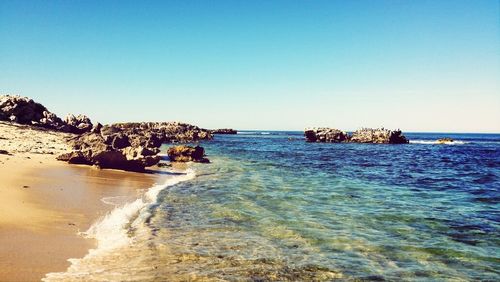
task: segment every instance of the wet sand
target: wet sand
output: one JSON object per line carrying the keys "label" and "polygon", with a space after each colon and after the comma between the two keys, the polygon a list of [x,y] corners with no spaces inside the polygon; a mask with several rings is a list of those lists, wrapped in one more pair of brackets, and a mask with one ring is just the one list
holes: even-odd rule
{"label": "wet sand", "polygon": [[138,197],[143,190],[160,181],[161,175],[127,172],[111,170],[101,170],[86,166],[69,165],[54,160],[54,155],[46,154],[16,153],[12,156],[0,154],[0,281],[38,281],[48,272],[64,271],[70,264],[66,259],[83,257],[89,249],[95,246],[95,242],[80,236],[78,232],[87,230],[93,222],[115,207],[111,204],[106,204],[101,199],[108,197],[119,197],[112,199],[114,203],[121,203]]}

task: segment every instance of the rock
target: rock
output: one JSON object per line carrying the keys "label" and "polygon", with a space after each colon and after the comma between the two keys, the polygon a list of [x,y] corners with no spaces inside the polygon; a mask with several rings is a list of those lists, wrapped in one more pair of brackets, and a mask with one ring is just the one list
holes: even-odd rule
{"label": "rock", "polygon": [[76,116],[72,114],[68,114],[65,119],[65,123],[69,126],[69,131],[76,134],[80,134],[91,131],[93,127],[93,125],[91,121],[88,117],[84,115],[80,115]]}
{"label": "rock", "polygon": [[10,155],[11,154],[7,151],[2,149],[0,149],[0,154],[6,155]]}
{"label": "rock", "polygon": [[113,149],[122,149],[127,147],[131,145],[129,141],[129,140],[128,136],[122,133],[118,133],[120,134],[116,134],[112,137],[112,141],[111,144]]}
{"label": "rock", "polygon": [[218,129],[212,130],[210,132],[213,134],[237,134],[237,130],[226,128],[222,129]]}
{"label": "rock", "polygon": [[438,145],[439,144],[443,144],[452,143],[455,141],[451,138],[445,137],[446,138],[441,138],[437,140]]}
{"label": "rock", "polygon": [[[164,143],[171,142],[186,142],[195,141],[203,139],[211,139],[212,135],[209,131],[192,125],[174,122],[169,123],[159,122],[144,122],[142,123],[121,123],[102,126],[103,125],[97,124],[88,132],[74,138],[70,142],[73,148],[73,152],[59,156],[58,159],[64,161],[94,165],[103,168],[112,168],[136,171],[142,171],[147,167],[155,165],[159,162],[161,158],[158,154],[160,151],[159,147]],[[208,162],[203,156],[205,151],[200,147],[196,147],[195,151],[186,153],[187,161]],[[68,120],[71,124],[75,124],[74,120],[71,116]],[[86,120],[75,117],[76,120]]]}
{"label": "rock", "polygon": [[366,143],[389,144],[404,144],[409,143],[408,139],[402,134],[401,130],[390,130],[382,128],[376,129],[364,128],[354,132],[350,138],[349,142],[362,143]]}
{"label": "rock", "polygon": [[204,148],[199,146],[194,147],[183,145],[178,146],[170,147],[167,153],[169,157],[172,162],[188,162],[190,161],[204,163],[209,163],[208,159],[203,156],[205,156],[204,152]]}
{"label": "rock", "polygon": [[96,123],[98,124],[95,124],[92,128],[90,132],[95,133],[100,133],[103,126],[101,123]]}
{"label": "rock", "polygon": [[307,142],[327,142],[338,143],[343,142],[362,143],[395,144],[404,144],[409,143],[408,139],[402,134],[401,130],[390,130],[382,128],[380,129],[372,129],[366,128],[356,131],[351,135],[337,129],[329,128],[314,128],[312,129],[306,129],[304,133]]}
{"label": "rock", "polygon": [[133,146],[147,142],[153,147],[159,147],[162,143],[181,142],[190,142],[202,140],[209,140],[214,138],[209,130],[203,129],[196,126],[184,123],[174,122],[143,122],[139,123],[117,123],[104,126],[101,130],[101,134],[104,136],[119,132],[123,132],[129,135],[132,134],[140,137],[129,140]]}
{"label": "rock", "polygon": [[66,161],[71,164],[84,164],[88,165],[92,163],[85,157],[85,155],[80,151],[73,151],[73,152],[62,154],[56,157],[56,159],[62,161]]}
{"label": "rock", "polygon": [[[71,153],[63,154],[57,157],[58,160],[82,164],[95,165],[101,168],[109,168],[126,170],[131,171],[144,171],[145,167],[153,166],[160,161],[160,156],[156,155],[160,152],[159,147],[161,143],[156,147],[150,147],[146,137],[142,135],[141,131],[125,133],[119,129],[114,129],[110,127],[102,127],[99,133],[85,133],[70,140],[73,150]],[[134,144],[129,140],[135,140]]]}
{"label": "rock", "polygon": [[87,116],[83,115],[73,116],[75,115],[68,115],[64,121],[55,114],[51,112],[44,106],[27,97],[4,95],[0,95],[0,120],[5,120],[22,124],[33,125],[59,131],[80,134],[90,131],[92,128],[92,124],[90,120]]}
{"label": "rock", "polygon": [[0,95],[0,120],[4,120],[19,123],[21,124],[34,125],[57,130],[61,130],[65,127],[65,123],[58,117],[54,114],[48,111],[47,108],[40,104],[35,102],[31,99],[26,97],[5,95]]}
{"label": "rock", "polygon": [[329,128],[315,128],[311,129],[305,130],[305,135],[304,133],[307,142],[328,142],[335,143],[346,142],[348,139],[348,135],[344,132],[337,129]]}

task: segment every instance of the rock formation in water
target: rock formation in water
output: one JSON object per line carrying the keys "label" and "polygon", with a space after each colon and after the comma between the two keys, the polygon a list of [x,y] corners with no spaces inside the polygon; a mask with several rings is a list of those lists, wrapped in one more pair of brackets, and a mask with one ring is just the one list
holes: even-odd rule
{"label": "rock formation in water", "polygon": [[448,137],[443,137],[445,138],[441,138],[436,141],[439,144],[446,144],[453,143],[454,141],[453,139]]}
{"label": "rock formation in water", "polygon": [[363,143],[392,144],[404,144],[409,143],[408,139],[404,136],[400,130],[390,130],[382,128],[378,129],[373,129],[365,128],[356,131],[351,135],[337,129],[329,128],[314,128],[312,129],[306,129],[304,133],[307,142],[325,142],[338,143],[342,142]]}
{"label": "rock formation in water", "polygon": [[211,133],[214,134],[237,134],[237,130],[226,128],[222,128],[224,129],[219,129],[211,130]]}
{"label": "rock formation in water", "polygon": [[194,147],[182,145],[179,146],[175,146],[169,148],[167,153],[171,161],[178,162],[188,162],[190,161],[203,163],[207,163],[210,161],[205,157],[204,148],[199,146]]}
{"label": "rock formation in water", "polygon": [[360,143],[366,143],[389,144],[404,144],[409,143],[408,139],[403,135],[401,130],[390,130],[382,128],[376,129],[364,128],[354,132],[349,139],[349,142]]}
{"label": "rock formation in water", "polygon": [[92,128],[92,124],[89,118],[83,115],[75,116],[70,114],[64,121],[55,114],[51,112],[44,106],[27,97],[4,95],[0,95],[0,120],[10,121],[16,123],[37,126],[64,132],[68,132],[80,134],[88,131]]}
{"label": "rock formation in water", "polygon": [[329,128],[315,128],[311,129],[305,130],[305,135],[307,143],[308,142],[325,142],[338,143],[347,141],[348,135],[344,132],[337,129]]}

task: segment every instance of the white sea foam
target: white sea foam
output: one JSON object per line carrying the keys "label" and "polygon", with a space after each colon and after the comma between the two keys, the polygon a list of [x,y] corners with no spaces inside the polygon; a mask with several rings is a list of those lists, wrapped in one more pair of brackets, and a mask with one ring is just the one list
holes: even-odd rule
{"label": "white sea foam", "polygon": [[270,132],[262,132],[246,131],[247,132],[238,131],[237,134],[242,135],[270,135]]}
{"label": "white sea foam", "polygon": [[129,201],[131,197],[127,196],[116,196],[114,197],[105,197],[101,199],[101,203],[102,202],[105,204],[114,206],[118,206],[127,202],[128,199]]}
{"label": "white sea foam", "polygon": [[48,273],[42,281],[55,281],[64,280],[73,275],[79,276],[89,274],[85,267],[81,267],[86,261],[98,256],[105,254],[115,249],[129,245],[134,240],[128,234],[128,226],[136,227],[144,222],[150,215],[149,208],[157,202],[158,195],[163,189],[181,182],[189,180],[195,177],[195,171],[191,169],[187,169],[184,174],[171,177],[163,184],[154,186],[148,189],[140,198],[116,208],[93,224],[86,232],[80,233],[83,237],[97,239],[97,247],[90,250],[86,256],[80,259],[68,259],[72,263],[66,272],[56,273]]}
{"label": "white sea foam", "polygon": [[450,141],[440,142],[436,140],[410,140],[410,143],[413,144],[429,144],[434,145],[432,144],[447,145],[462,145],[467,143],[469,142],[461,141]]}

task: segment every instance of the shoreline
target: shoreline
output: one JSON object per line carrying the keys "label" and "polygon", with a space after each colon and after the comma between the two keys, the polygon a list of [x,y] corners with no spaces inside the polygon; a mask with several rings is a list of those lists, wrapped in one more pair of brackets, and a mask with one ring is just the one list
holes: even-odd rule
{"label": "shoreline", "polygon": [[91,225],[116,207],[111,202],[105,203],[104,198],[113,199],[113,203],[119,204],[136,198],[165,176],[159,173],[140,173],[115,170],[101,170],[90,166],[70,165],[56,160],[55,155],[68,149],[64,139],[67,135],[56,132],[34,130],[25,127],[1,123],[0,128],[0,147],[11,154],[0,154],[0,236],[0,281],[39,281],[48,273],[65,271],[70,265],[68,259],[84,257],[96,244],[95,240],[82,237],[79,233],[88,230]]}

